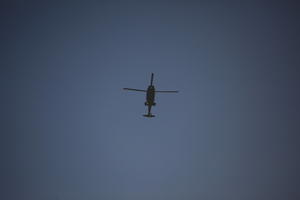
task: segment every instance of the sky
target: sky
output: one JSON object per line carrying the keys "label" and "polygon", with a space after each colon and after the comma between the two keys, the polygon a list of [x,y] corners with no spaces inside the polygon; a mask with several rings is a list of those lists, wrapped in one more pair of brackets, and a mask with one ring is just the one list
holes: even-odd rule
{"label": "sky", "polygon": [[[300,141],[300,99],[299,88],[300,44],[299,3],[295,1],[75,1],[7,1],[0,3],[1,70],[1,153],[1,199],[12,200],[93,200],[97,199],[110,200],[200,200],[246,200],[261,199],[265,200],[300,199],[300,165],[299,149]],[[144,93],[121,90],[125,87],[144,89],[149,85],[151,73],[154,73],[154,84],[157,90],[180,90],[175,94],[156,94],[156,105],[151,111],[157,117],[147,118],[141,116],[147,112]]]}

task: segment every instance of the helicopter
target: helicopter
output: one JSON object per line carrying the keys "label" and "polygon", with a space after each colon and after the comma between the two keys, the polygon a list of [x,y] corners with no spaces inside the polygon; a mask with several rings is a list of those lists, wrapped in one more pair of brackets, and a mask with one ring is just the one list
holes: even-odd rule
{"label": "helicopter", "polygon": [[177,93],[180,91],[174,90],[155,90],[153,83],[154,74],[152,72],[151,74],[151,79],[150,84],[147,89],[147,90],[138,89],[130,88],[123,88],[124,90],[135,91],[142,92],[146,92],[146,99],[145,106],[148,106],[148,113],[143,115],[145,117],[151,118],[156,116],[151,113],[151,108],[156,105],[155,98],[155,94],[158,93]]}

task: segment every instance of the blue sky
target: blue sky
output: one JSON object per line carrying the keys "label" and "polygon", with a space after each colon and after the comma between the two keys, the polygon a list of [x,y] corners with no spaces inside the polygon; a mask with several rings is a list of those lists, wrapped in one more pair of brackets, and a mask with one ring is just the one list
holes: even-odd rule
{"label": "blue sky", "polygon": [[[297,186],[299,174],[299,99],[299,17],[297,4],[290,1],[269,3],[265,1],[240,2],[236,1],[193,1],[159,2],[133,1],[49,2],[7,1],[1,5],[1,50],[2,82],[4,86],[3,120],[5,124],[3,134],[4,147],[3,166],[4,188],[3,199],[103,199],[108,200],[125,199],[190,199],[229,199],[298,199],[299,193]],[[179,90],[179,94],[157,94],[153,113],[157,117],[148,119],[142,116],[146,111],[144,93],[122,91],[123,87],[146,89],[150,81],[153,72],[156,89],[167,90]]]}

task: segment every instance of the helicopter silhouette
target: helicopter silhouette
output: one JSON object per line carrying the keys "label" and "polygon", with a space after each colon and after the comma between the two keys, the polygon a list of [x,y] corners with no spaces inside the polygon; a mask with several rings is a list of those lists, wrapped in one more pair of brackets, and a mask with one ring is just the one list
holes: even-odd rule
{"label": "helicopter silhouette", "polygon": [[155,100],[155,94],[158,93],[177,93],[180,91],[170,90],[155,90],[153,83],[154,74],[152,72],[151,77],[151,79],[150,84],[147,89],[147,90],[136,89],[132,88],[122,88],[125,90],[135,91],[142,92],[146,92],[146,99],[145,106],[148,106],[148,113],[143,115],[145,117],[154,117],[156,116],[151,113],[151,108],[156,105]]}

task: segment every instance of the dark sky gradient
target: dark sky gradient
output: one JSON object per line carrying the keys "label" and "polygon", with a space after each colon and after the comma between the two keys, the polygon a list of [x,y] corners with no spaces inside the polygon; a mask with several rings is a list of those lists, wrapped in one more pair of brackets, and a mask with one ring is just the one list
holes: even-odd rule
{"label": "dark sky gradient", "polygon": [[[300,161],[299,150],[300,118],[299,93],[300,39],[299,6],[296,1],[208,1],[66,1],[1,1],[0,13],[2,114],[1,149],[1,199],[12,200],[197,200],[300,200]],[[179,94],[158,94],[153,112],[157,117],[149,119],[142,116],[146,111],[144,94],[122,91],[123,86],[144,89],[148,86],[153,71],[156,89],[179,90]]]}

